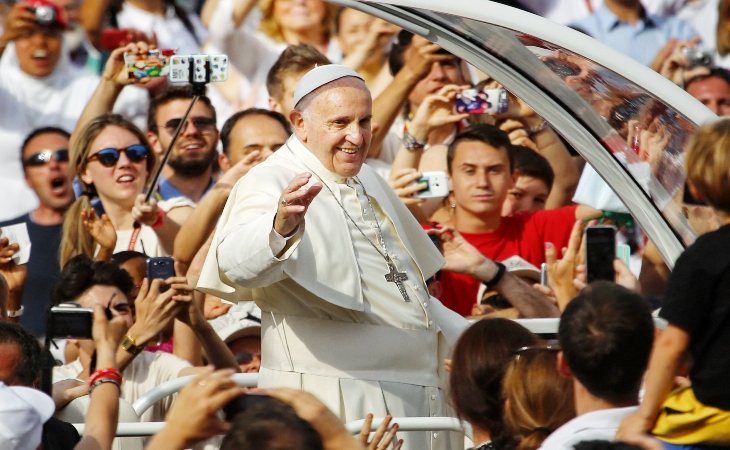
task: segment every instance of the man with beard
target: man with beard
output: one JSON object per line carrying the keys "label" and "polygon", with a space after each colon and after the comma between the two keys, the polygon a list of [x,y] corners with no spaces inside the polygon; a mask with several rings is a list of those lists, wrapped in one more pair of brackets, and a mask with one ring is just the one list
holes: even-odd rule
{"label": "man with beard", "polygon": [[[216,125],[216,112],[207,96],[201,96],[192,109],[186,123],[183,127],[171,153],[166,165],[163,169],[159,185],[159,195],[164,200],[177,197],[185,197],[195,203],[199,202],[202,197],[215,183],[214,175],[215,171],[214,165],[218,156],[216,148],[219,134]],[[151,103],[148,118],[148,139],[155,152],[161,157],[168,147],[176,129],[192,100],[192,91],[190,86],[183,87],[170,87],[154,98]]]}
{"label": "man with beard", "polygon": [[72,190],[68,156],[69,133],[62,129],[53,127],[45,127],[34,130],[26,137],[21,149],[21,159],[27,185],[34,191],[39,200],[39,206],[30,212],[5,222],[0,222],[0,226],[21,223],[26,223],[32,247],[28,267],[28,273],[25,287],[12,285],[11,289],[22,290],[22,301],[23,309],[8,312],[19,318],[22,326],[37,336],[44,336],[51,288],[58,278],[60,270],[58,257],[64,213],[74,199]]}

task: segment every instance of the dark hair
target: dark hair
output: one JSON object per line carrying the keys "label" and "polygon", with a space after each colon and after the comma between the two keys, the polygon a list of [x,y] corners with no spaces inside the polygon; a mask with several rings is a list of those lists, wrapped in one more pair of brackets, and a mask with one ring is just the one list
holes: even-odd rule
{"label": "dark hair", "polygon": [[226,120],[221,130],[220,135],[223,153],[228,155],[230,142],[230,135],[233,129],[238,122],[246,117],[254,115],[259,115],[268,117],[278,122],[289,136],[292,132],[292,130],[289,122],[282,114],[278,112],[260,108],[248,108],[248,109],[241,111],[235,113]]}
{"label": "dark hair", "polygon": [[547,159],[535,151],[527,147],[516,145],[509,146],[510,155],[512,156],[512,172],[518,175],[532,177],[543,181],[547,186],[550,192],[554,181],[554,173]]}
{"label": "dark hair", "polygon": [[684,87],[686,91],[692,83],[706,80],[707,79],[715,77],[724,80],[730,86],[730,70],[720,67],[710,67],[710,74],[703,74],[695,76],[686,81]]}
{"label": "dark hair", "polygon": [[330,60],[323,54],[313,46],[307,44],[289,45],[279,56],[276,61],[269,70],[266,80],[266,86],[270,96],[279,99],[283,96],[283,84],[285,77],[306,72],[319,65],[326,65],[331,64]]}
{"label": "dark hair", "polygon": [[12,382],[16,382],[28,387],[34,387],[39,380],[42,362],[40,345],[34,336],[17,324],[9,322],[0,321],[0,344],[14,344],[18,346],[20,350],[21,358],[15,369],[11,379],[4,379],[0,380],[8,384]]}
{"label": "dark hair", "polygon": [[51,126],[47,126],[33,129],[25,138],[21,146],[21,151],[24,150],[31,140],[40,135],[47,134],[58,134],[63,136],[66,138],[70,138],[70,133],[66,130],[59,127]]}
{"label": "dark hair", "polygon": [[120,266],[130,260],[136,258],[142,258],[147,259],[149,256],[144,253],[132,250],[125,250],[113,254],[108,262],[110,262],[118,266]]}
{"label": "dark hair", "polygon": [[278,400],[271,398],[259,401],[244,411],[236,415],[232,421],[232,426],[224,438],[220,448],[222,450],[323,450],[323,445],[321,437],[308,422],[298,416],[291,407]]}
{"label": "dark hair", "polygon": [[[186,85],[184,86],[170,86],[151,99],[148,112],[147,123],[148,131],[155,133],[159,132],[156,121],[157,117],[158,109],[162,106],[172,101],[179,100],[191,100],[193,97],[192,85]],[[197,100],[207,106],[211,113],[213,119],[217,120],[216,111],[208,96],[203,95]]]}
{"label": "dark hair", "polygon": [[512,154],[509,149],[512,145],[507,134],[502,130],[495,126],[487,124],[473,124],[456,134],[454,140],[449,144],[447,154],[447,162],[448,172],[451,173],[452,169],[452,164],[456,150],[459,144],[465,141],[479,141],[504,152],[508,155],[511,172],[514,165]]}
{"label": "dark hair", "polygon": [[391,75],[395,76],[403,67],[405,63],[405,52],[410,45],[413,37],[412,33],[406,30],[401,30],[396,36],[392,42],[391,51],[389,52],[388,59],[389,68]]}
{"label": "dark hair", "polygon": [[646,301],[638,294],[614,283],[599,281],[590,285],[568,304],[561,317],[558,332],[559,341],[567,364],[576,379],[594,396],[615,404],[636,404],[643,374],[647,366],[654,336],[654,327],[650,309]]}
{"label": "dark hair", "polygon": [[[502,413],[502,384],[507,365],[518,348],[535,344],[538,338],[524,327],[511,320],[500,318],[481,319],[465,330],[458,340],[453,351],[449,385],[449,394],[458,417],[489,431],[494,441],[509,439],[504,428]],[[497,448],[504,448],[500,443],[496,443]]]}
{"label": "dark hair", "polygon": [[56,305],[62,303],[75,301],[83,292],[92,287],[98,285],[115,286],[128,296],[134,287],[133,281],[129,274],[114,263],[103,261],[93,261],[87,256],[82,254],[71,258],[62,270],[58,280],[54,286],[51,295],[52,303]]}

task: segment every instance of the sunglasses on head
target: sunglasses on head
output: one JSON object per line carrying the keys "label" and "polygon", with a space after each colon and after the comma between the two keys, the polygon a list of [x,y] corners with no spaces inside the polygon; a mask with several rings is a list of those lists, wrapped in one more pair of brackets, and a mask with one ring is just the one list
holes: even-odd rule
{"label": "sunglasses on head", "polygon": [[134,144],[122,149],[112,148],[105,148],[92,155],[87,158],[87,162],[97,160],[105,167],[112,167],[116,165],[122,153],[125,153],[127,157],[131,162],[138,163],[146,160],[149,155],[148,149],[143,144]]}
{"label": "sunglasses on head", "polygon": [[23,161],[23,166],[40,166],[44,165],[52,160],[59,162],[67,162],[69,159],[68,149],[57,149],[55,150],[45,150],[34,154],[30,156],[30,157]]}
{"label": "sunglasses on head", "polygon": [[[194,126],[202,132],[210,131],[214,129],[216,124],[214,118],[204,117],[193,117],[188,119]],[[164,124],[164,128],[171,134],[175,131],[180,124],[182,120],[181,118],[174,118],[169,120]]]}
{"label": "sunglasses on head", "polygon": [[517,349],[513,354],[515,361],[518,361],[521,355],[523,355],[529,352],[541,352],[539,351],[557,352],[561,350],[560,345],[556,342],[543,345],[538,345],[524,346]]}

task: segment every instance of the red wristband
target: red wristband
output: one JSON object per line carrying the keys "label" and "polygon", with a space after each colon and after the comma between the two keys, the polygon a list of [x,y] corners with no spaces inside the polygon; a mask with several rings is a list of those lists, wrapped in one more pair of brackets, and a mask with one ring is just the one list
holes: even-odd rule
{"label": "red wristband", "polygon": [[154,229],[156,229],[162,226],[164,222],[165,212],[161,209],[159,209],[157,220],[150,226]]}
{"label": "red wristband", "polygon": [[95,371],[89,378],[88,382],[90,386],[94,386],[96,381],[103,378],[108,379],[115,380],[117,385],[121,384],[122,376],[119,370],[112,368],[105,369],[100,369]]}

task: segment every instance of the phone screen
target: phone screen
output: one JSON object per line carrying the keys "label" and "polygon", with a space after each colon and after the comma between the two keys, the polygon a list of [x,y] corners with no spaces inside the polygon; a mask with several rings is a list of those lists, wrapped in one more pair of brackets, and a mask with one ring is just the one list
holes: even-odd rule
{"label": "phone screen", "polygon": [[599,280],[603,280],[614,281],[615,276],[614,274],[613,263],[616,253],[616,248],[615,237],[616,229],[611,226],[596,226],[586,228],[586,261],[587,279],[588,283]]}

